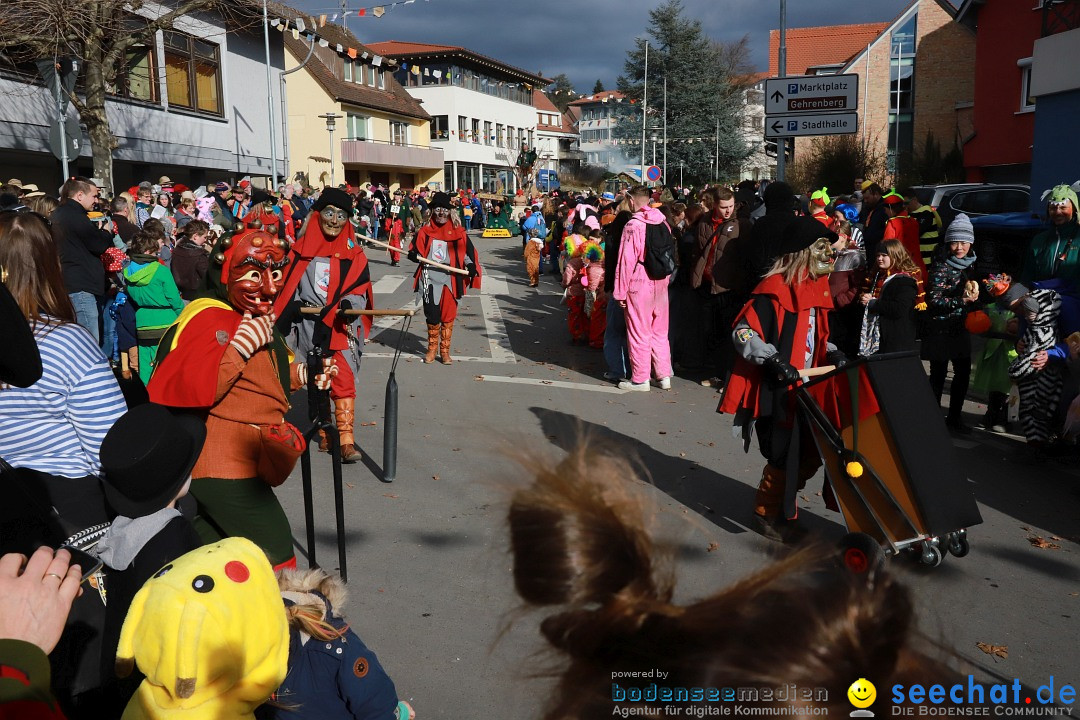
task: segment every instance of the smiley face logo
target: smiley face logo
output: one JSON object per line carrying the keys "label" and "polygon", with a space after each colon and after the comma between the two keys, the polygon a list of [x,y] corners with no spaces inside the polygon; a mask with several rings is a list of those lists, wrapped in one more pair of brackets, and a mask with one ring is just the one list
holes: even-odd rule
{"label": "smiley face logo", "polygon": [[849,688],[847,694],[850,703],[855,707],[861,709],[867,708],[875,702],[876,698],[876,688],[872,683],[864,678],[860,678],[853,683]]}

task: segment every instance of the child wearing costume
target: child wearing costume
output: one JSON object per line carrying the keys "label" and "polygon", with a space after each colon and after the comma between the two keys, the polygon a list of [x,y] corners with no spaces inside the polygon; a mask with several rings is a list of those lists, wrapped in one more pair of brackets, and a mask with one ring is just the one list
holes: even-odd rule
{"label": "child wearing costume", "polygon": [[567,320],[572,344],[588,342],[588,319],[584,313],[585,291],[589,281],[582,283],[581,279],[585,272],[585,261],[581,255],[587,240],[583,233],[577,232],[585,228],[575,228],[575,232],[566,238],[563,249],[566,259],[563,269],[562,282],[564,290],[564,300],[567,307]]}
{"label": "child wearing costume", "polygon": [[[172,412],[160,405],[147,403],[135,407],[120,417],[105,437],[101,447],[104,492],[111,506],[119,513],[93,550],[107,567],[107,603],[103,636],[102,671],[106,684],[113,676],[117,645],[124,619],[137,592],[150,577],[164,566],[202,544],[190,521],[176,509],[177,501],[189,491],[192,469],[202,449],[206,434],[206,424],[195,415]],[[114,684],[103,696],[120,713],[139,684],[127,682]]]}
{"label": "child wearing costume", "polygon": [[254,720],[254,712],[282,682],[287,672],[289,633],[274,574],[262,550],[248,540],[234,537],[191,551],[159,569],[136,594],[122,628],[117,651],[117,675],[124,678],[136,667],[146,675],[123,715],[123,720],[167,720],[196,717],[217,720]]}
{"label": "child wearing costume", "polygon": [[276,573],[289,624],[289,650],[288,675],[273,696],[273,702],[266,705],[258,713],[259,720],[412,720],[416,716],[408,702],[399,701],[394,684],[375,655],[360,639],[341,615],[340,610],[346,599],[346,587],[340,580],[315,567],[307,571],[283,570]]}

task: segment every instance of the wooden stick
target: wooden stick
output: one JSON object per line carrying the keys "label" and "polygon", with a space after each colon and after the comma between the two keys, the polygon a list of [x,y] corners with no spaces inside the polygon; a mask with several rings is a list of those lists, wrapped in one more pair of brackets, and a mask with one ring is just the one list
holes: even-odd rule
{"label": "wooden stick", "polygon": [[801,377],[814,377],[826,374],[835,370],[837,366],[833,365],[827,365],[825,366],[815,367],[798,370]]}
{"label": "wooden stick", "polygon": [[[467,270],[450,266],[419,256],[417,258],[420,262],[451,273],[466,275],[469,274]],[[395,252],[406,254],[409,252],[402,248],[396,248],[388,244],[363,235],[357,232],[358,237],[379,247]]]}
{"label": "wooden stick", "polygon": [[[343,311],[346,316],[415,316],[416,310],[412,309],[351,309]],[[316,315],[321,313],[324,308],[320,307],[301,307],[301,314]]]}

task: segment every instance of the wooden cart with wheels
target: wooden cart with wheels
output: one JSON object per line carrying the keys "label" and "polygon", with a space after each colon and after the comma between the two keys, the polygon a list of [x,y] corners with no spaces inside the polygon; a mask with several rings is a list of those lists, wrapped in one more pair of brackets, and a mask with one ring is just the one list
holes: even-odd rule
{"label": "wooden cart with wheels", "polygon": [[850,570],[862,573],[876,566],[883,559],[867,541],[872,539],[887,557],[907,550],[928,566],[938,566],[947,552],[961,558],[970,552],[966,529],[983,521],[955,456],[952,440],[916,353],[893,353],[858,360],[800,385],[796,397],[801,418],[809,426],[849,534],[841,543],[841,557]]}

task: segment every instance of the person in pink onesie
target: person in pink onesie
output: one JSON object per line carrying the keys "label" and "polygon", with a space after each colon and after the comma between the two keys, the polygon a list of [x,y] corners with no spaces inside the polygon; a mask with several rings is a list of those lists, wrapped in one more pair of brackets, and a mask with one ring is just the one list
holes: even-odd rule
{"label": "person in pink onesie", "polygon": [[664,215],[657,209],[649,207],[649,189],[639,185],[630,191],[629,196],[633,214],[622,233],[615,276],[613,298],[625,309],[631,374],[630,380],[620,382],[618,388],[628,390],[649,391],[650,369],[662,390],[670,389],[672,372],[668,336],[668,279],[656,280],[650,279],[643,265],[645,247],[646,225],[653,225],[666,222]]}

